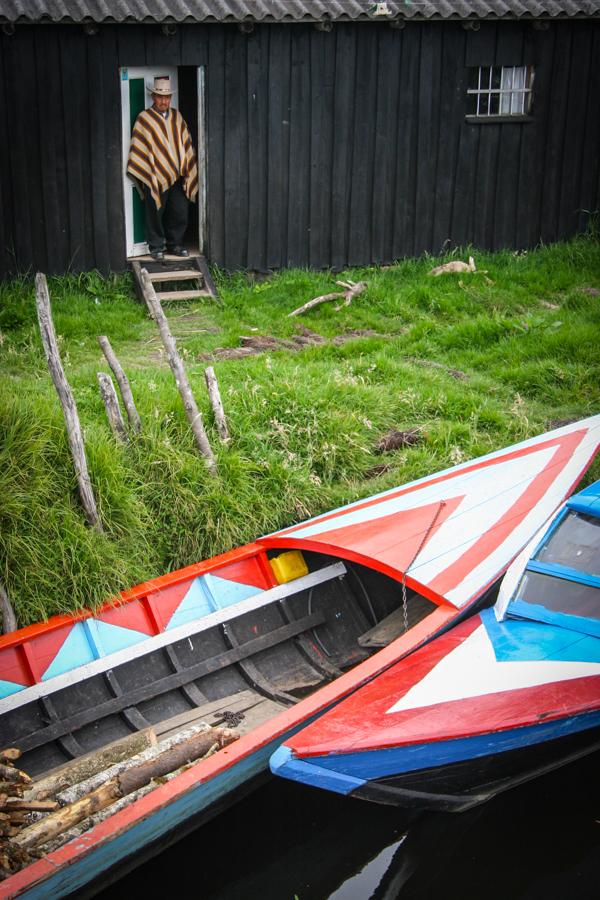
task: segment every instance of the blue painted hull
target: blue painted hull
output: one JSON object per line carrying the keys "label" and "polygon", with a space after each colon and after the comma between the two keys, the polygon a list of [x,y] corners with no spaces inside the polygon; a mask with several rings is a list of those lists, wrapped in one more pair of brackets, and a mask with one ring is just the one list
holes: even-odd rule
{"label": "blue painted hull", "polygon": [[600,710],[589,714],[566,718],[533,726],[454,740],[365,752],[296,759],[288,747],[280,747],[271,759],[271,770],[278,775],[323,789],[368,800],[413,808],[460,811],[485,801],[500,792],[590,753],[600,748]]}

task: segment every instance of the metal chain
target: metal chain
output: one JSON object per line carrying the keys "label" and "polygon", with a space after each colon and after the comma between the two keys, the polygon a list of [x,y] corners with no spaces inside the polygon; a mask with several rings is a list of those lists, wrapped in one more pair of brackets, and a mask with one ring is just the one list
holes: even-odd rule
{"label": "metal chain", "polygon": [[404,633],[408,632],[408,610],[406,586],[406,576],[408,571],[418,556],[429,537],[433,529],[442,510],[446,506],[446,501],[441,500],[427,529],[420,543],[411,560],[404,570],[401,583],[402,587],[403,616],[404,622]]}

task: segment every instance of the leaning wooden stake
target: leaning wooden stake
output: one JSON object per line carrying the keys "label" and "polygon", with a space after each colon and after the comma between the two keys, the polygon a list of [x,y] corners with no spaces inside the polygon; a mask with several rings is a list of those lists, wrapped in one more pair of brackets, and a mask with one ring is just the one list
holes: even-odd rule
{"label": "leaning wooden stake", "polygon": [[230,438],[226,419],[222,403],[217,379],[213,367],[211,366],[205,369],[205,378],[210,399],[220,440],[225,444],[229,442]]}
{"label": "leaning wooden stake", "polygon": [[2,581],[0,581],[0,607],[2,618],[2,633],[7,634],[10,632],[17,630],[17,620],[8,595]]}
{"label": "leaning wooden stake", "polygon": [[141,420],[136,407],[128,379],[107,337],[103,335],[98,337],[98,342],[111,369],[118,383],[130,426],[134,432],[139,433],[141,429]]}
{"label": "leaning wooden stake", "polygon": [[108,374],[101,372],[97,372],[97,378],[100,392],[105,408],[110,427],[117,440],[123,442],[127,442],[127,435],[116,392],[111,378]]}
{"label": "leaning wooden stake", "polygon": [[362,281],[357,283],[350,281],[336,281],[336,284],[344,288],[344,292],[334,292],[314,298],[295,310],[288,314],[288,317],[294,317],[302,314],[320,304],[337,299],[344,299],[344,303],[336,309],[349,305],[354,297],[367,289],[367,283]]}
{"label": "leaning wooden stake", "polygon": [[203,424],[202,417],[195,400],[181,359],[177,350],[175,340],[172,335],[161,305],[157,297],[147,271],[141,268],[142,287],[147,305],[158,326],[163,343],[167,352],[168,361],[175,378],[184,405],[185,411],[199,449],[202,454],[206,459],[208,469],[212,474],[216,474],[216,462]]}
{"label": "leaning wooden stake", "polygon": [[60,400],[66,424],[69,444],[75,468],[79,492],[87,523],[99,531],[103,531],[96,505],[87,466],[84,444],[75,401],[62,366],[51,313],[50,300],[46,279],[43,273],[38,273],[35,280],[36,286],[36,307],[42,340],[50,373]]}

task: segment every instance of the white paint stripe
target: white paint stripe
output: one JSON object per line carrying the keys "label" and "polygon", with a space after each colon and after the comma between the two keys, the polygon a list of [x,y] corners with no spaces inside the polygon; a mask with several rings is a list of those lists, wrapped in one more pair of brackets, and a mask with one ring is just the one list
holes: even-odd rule
{"label": "white paint stripe", "polygon": [[388,710],[387,714],[507,691],[564,681],[600,674],[600,663],[563,661],[497,661],[493,647],[484,625],[481,625],[457,647],[440,661],[422,680],[415,685]]}
{"label": "white paint stripe", "polygon": [[192,637],[238,616],[255,610],[322,583],[344,575],[347,571],[343,562],[337,562],[286,584],[282,584],[210,614],[161,633],[137,644],[81,666],[47,681],[30,686],[2,700],[2,713],[6,712],[96,675],[183,639]]}

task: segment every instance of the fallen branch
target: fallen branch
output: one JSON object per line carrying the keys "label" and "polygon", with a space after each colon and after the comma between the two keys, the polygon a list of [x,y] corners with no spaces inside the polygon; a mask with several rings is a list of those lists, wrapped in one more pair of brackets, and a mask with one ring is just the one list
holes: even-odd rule
{"label": "fallen branch", "polygon": [[338,310],[345,306],[349,305],[354,297],[363,292],[368,286],[366,282],[356,282],[350,281],[336,281],[336,284],[345,288],[344,292],[334,292],[314,298],[292,312],[288,314],[288,317],[298,316],[320,304],[337,299],[344,299],[344,303],[335,309]]}
{"label": "fallen branch", "polygon": [[134,432],[139,433],[141,429],[141,420],[136,407],[129,382],[126,375],[119,362],[106,336],[99,336],[98,341],[106,359],[118,383],[130,426]]}
{"label": "fallen branch", "polygon": [[471,272],[475,272],[476,268],[474,258],[470,256],[468,263],[456,260],[433,268],[428,274],[435,277],[445,274]]}
{"label": "fallen branch", "polygon": [[74,398],[63,369],[51,313],[50,298],[45,276],[38,272],[35,279],[36,289],[36,304],[41,336],[50,373],[60,400],[66,424],[68,440],[74,464],[80,496],[87,522],[99,532],[102,528],[93,493],[86,460],[84,443]]}

